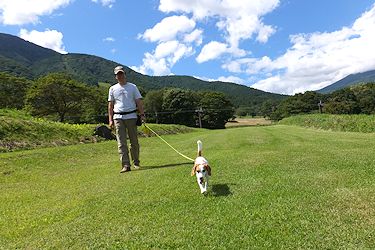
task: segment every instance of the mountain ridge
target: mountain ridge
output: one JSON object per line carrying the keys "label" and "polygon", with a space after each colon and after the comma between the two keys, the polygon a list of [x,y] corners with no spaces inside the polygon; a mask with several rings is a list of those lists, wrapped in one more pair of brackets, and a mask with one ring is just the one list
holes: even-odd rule
{"label": "mountain ridge", "polygon": [[340,89],[354,85],[360,83],[375,82],[375,70],[372,70],[364,72],[349,75],[336,82],[321,89],[316,91],[317,92],[325,94],[333,92]]}
{"label": "mountain ridge", "polygon": [[[114,83],[115,79],[113,73],[113,68],[120,64],[94,55],[75,53],[61,54],[55,51],[37,45],[12,35],[0,33],[0,71],[6,72],[16,76],[24,77],[28,79],[33,80],[52,72],[65,72],[73,76],[75,79],[90,85],[95,85],[101,82]],[[191,76],[150,76],[139,73],[124,65],[124,67],[128,75],[128,80],[135,83],[146,91],[166,88],[175,87],[197,91],[216,91],[224,93],[231,99],[236,106],[243,106],[259,108],[264,101],[270,100],[279,101],[287,96],[266,92],[242,85],[234,83],[215,81],[217,82],[210,82],[195,78]]]}

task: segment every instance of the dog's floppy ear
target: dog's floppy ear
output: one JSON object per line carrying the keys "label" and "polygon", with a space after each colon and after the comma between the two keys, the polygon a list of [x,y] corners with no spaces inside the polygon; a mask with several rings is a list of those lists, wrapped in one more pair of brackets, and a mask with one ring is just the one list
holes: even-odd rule
{"label": "dog's floppy ear", "polygon": [[191,176],[194,176],[196,173],[196,165],[194,165],[191,172]]}
{"label": "dog's floppy ear", "polygon": [[211,176],[211,167],[209,165],[205,165],[207,171],[209,176]]}

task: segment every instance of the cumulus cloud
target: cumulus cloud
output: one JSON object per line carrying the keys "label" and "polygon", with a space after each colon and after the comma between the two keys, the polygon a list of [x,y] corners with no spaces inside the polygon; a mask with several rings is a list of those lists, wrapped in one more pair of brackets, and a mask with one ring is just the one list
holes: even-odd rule
{"label": "cumulus cloud", "polygon": [[220,31],[222,31],[228,47],[233,49],[226,51],[234,56],[239,56],[238,54],[230,52],[236,52],[240,51],[239,45],[240,41],[250,39],[252,38],[254,34],[257,34],[256,41],[263,43],[267,42],[269,38],[276,30],[270,25],[265,25],[262,21],[261,17],[275,9],[279,4],[279,0],[267,0],[261,1],[245,0],[241,1],[221,0],[202,0],[198,1],[176,0],[160,0],[159,10],[166,13],[173,12],[180,12],[193,15],[196,20],[200,20],[208,18],[218,19],[216,25]]}
{"label": "cumulus cloud", "polygon": [[154,73],[154,75],[167,75],[171,72],[168,66],[165,58],[158,58],[153,55],[152,54],[147,52],[144,56],[143,63],[140,67],[135,66],[131,66],[132,69],[143,74],[148,74],[149,70],[152,70]]}
{"label": "cumulus cloud", "polygon": [[194,31],[188,34],[185,34],[184,37],[183,41],[186,43],[195,43],[196,46],[198,46],[202,44],[202,36],[203,30],[201,29],[195,29]]}
{"label": "cumulus cloud", "polygon": [[[274,10],[279,4],[280,0],[264,0],[260,1],[246,0],[239,1],[225,0],[201,0],[197,1],[181,0],[160,0],[159,11],[172,15],[165,18],[153,27],[147,30],[142,34],[138,35],[139,38],[149,42],[161,43],[175,40],[189,48],[184,56],[195,54],[195,50],[201,50],[195,60],[200,63],[220,58],[222,55],[227,54],[231,57],[243,57],[252,53],[240,48],[240,42],[249,39],[253,39],[261,43],[266,43],[271,35],[275,32],[275,28],[269,25],[263,23],[262,16]],[[203,43],[203,37],[204,30],[200,28],[196,28],[198,22],[204,24],[208,21],[213,20],[223,39],[222,41],[208,41],[200,48]],[[149,69],[154,72],[160,72],[159,67],[155,71],[151,65],[156,65],[150,58],[156,55],[152,53],[146,53],[143,61],[143,65],[136,68]],[[170,65],[166,64],[164,68],[170,71]],[[149,65],[146,65],[147,62],[153,62]],[[180,14],[178,16],[172,14]]]}
{"label": "cumulus cloud", "polygon": [[35,24],[39,22],[39,17],[45,15],[50,15],[56,10],[62,7],[66,6],[74,0],[32,0],[34,1],[26,0],[0,0],[0,22],[5,25],[21,25],[30,23]]}
{"label": "cumulus cloud", "polygon": [[200,63],[214,59],[218,57],[224,53],[228,50],[227,46],[225,43],[221,43],[216,41],[212,41],[204,46],[201,52],[197,58],[196,59],[198,63]]}
{"label": "cumulus cloud", "polygon": [[258,35],[256,39],[258,42],[262,43],[266,43],[271,35],[275,33],[275,29],[271,26],[262,24],[260,24],[258,28]]}
{"label": "cumulus cloud", "polygon": [[263,79],[256,82],[252,87],[267,91],[286,94],[293,94],[310,90],[317,90],[335,82],[350,74],[368,71],[375,68],[375,52],[373,48],[375,41],[375,4],[371,9],[358,18],[351,27],[343,27],[342,29],[332,32],[326,32],[322,33],[318,32],[307,34],[296,34],[290,36],[291,47],[281,56],[272,60],[268,57],[256,58],[244,58],[233,60],[224,64],[223,68],[233,73],[246,73],[250,75],[255,74]]}
{"label": "cumulus cloud", "polygon": [[196,22],[184,16],[171,16],[165,18],[152,28],[148,29],[142,34],[138,35],[138,38],[151,42],[157,42],[158,44],[153,53],[147,52],[144,55],[143,63],[140,67],[134,66],[131,68],[144,74],[152,73],[154,75],[171,75],[171,69],[179,60],[185,56],[189,56],[194,53],[192,44],[200,44],[202,40],[202,30],[196,28],[195,30]]}
{"label": "cumulus cloud", "polygon": [[28,31],[25,29],[21,29],[19,36],[20,37],[25,40],[29,41],[43,47],[51,49],[63,54],[67,53],[63,44],[63,35],[62,33],[55,30],[47,30],[43,32],[35,31],[37,30]]}
{"label": "cumulus cloud", "polygon": [[178,40],[169,41],[160,43],[156,48],[153,54],[151,53],[145,53],[145,57],[143,60],[143,64],[139,67],[134,66],[131,68],[143,74],[146,74],[152,71],[154,75],[170,75],[171,73],[170,68],[178,61],[183,57],[188,55],[192,53],[193,48],[177,41]]}
{"label": "cumulus cloud", "polygon": [[96,3],[100,3],[105,7],[107,7],[112,8],[114,3],[117,1],[115,0],[92,0],[92,2]]}
{"label": "cumulus cloud", "polygon": [[139,37],[151,42],[163,42],[175,39],[177,35],[192,31],[196,25],[194,21],[190,19],[185,16],[171,16],[165,18],[151,29],[147,29],[142,35],[139,35]]}

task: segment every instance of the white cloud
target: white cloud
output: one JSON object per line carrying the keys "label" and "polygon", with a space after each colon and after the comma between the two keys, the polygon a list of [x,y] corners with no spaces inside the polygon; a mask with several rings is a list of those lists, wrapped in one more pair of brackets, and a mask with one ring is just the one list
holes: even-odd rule
{"label": "white cloud", "polygon": [[203,77],[197,76],[193,76],[196,78],[204,81],[213,82],[219,81],[226,82],[241,84],[243,84],[245,83],[244,80],[238,77],[234,76],[230,76],[226,77],[222,76],[216,79],[212,78]]}
{"label": "white cloud", "polygon": [[238,77],[234,76],[230,76],[226,77],[222,76],[223,77],[219,77],[218,80],[218,81],[227,82],[235,83],[239,84],[243,84],[245,83],[244,80]]}
{"label": "white cloud", "polygon": [[275,33],[275,29],[272,27],[268,25],[260,24],[259,27],[258,35],[256,39],[258,42],[262,43],[266,43],[271,35]]}
{"label": "white cloud", "polygon": [[184,44],[180,43],[179,42],[175,40],[176,41],[170,41],[163,43],[159,44],[156,49],[154,54],[156,58],[167,58],[168,63],[169,61],[169,66],[171,67],[184,56],[185,56],[189,55],[192,51],[192,47],[189,47]]}
{"label": "white cloud", "polygon": [[112,8],[114,3],[117,1],[115,0],[93,0],[91,1],[95,3],[99,3],[99,2],[105,7],[107,7]]}
{"label": "white cloud", "polygon": [[102,40],[105,42],[113,42],[116,40],[112,37],[107,37]]}
{"label": "white cloud", "polygon": [[271,11],[277,7],[279,3],[279,0],[264,0],[260,1],[248,0],[237,1],[231,0],[197,0],[193,1],[187,0],[160,0],[159,10],[167,13],[174,12],[178,12],[191,13],[197,19],[203,19],[207,17],[219,16],[224,17],[235,17],[252,15],[256,15],[261,16]]}
{"label": "white cloud", "polygon": [[[233,49],[226,51],[234,56],[240,56],[234,52],[242,51],[239,47],[240,42],[243,40],[251,39],[254,34],[257,34],[256,41],[263,43],[267,42],[269,38],[276,30],[271,26],[263,24],[261,17],[266,14],[274,10],[279,4],[280,0],[265,0],[261,1],[247,0],[238,1],[228,0],[202,0],[198,1],[176,0],[160,0],[159,10],[166,13],[175,12],[180,12],[193,15],[196,20],[200,20],[208,18],[218,19],[216,24],[219,30],[223,32],[227,46]],[[244,53],[240,53],[241,57]],[[217,58],[211,58],[212,60]]]}
{"label": "white cloud", "polygon": [[[180,15],[172,15],[163,19],[153,27],[138,35],[139,38],[149,42],[154,42],[158,43],[157,47],[153,53],[146,52],[141,66],[135,67],[145,73],[151,71],[160,74],[161,72],[168,73],[173,65],[184,56],[189,56],[195,54],[195,50],[202,46],[204,29],[196,28],[197,22],[206,23],[208,19],[212,19],[215,23],[224,40],[222,41],[209,41],[202,47],[200,52],[196,59],[197,63],[201,63],[219,58],[225,53],[232,57],[243,57],[252,53],[240,48],[240,42],[252,38],[264,44],[275,31],[272,26],[264,24],[261,18],[266,14],[274,10],[279,4],[280,0],[264,0],[260,1],[248,0],[237,1],[229,0],[160,0],[159,10],[165,13],[176,13]],[[166,50],[164,42],[177,41],[179,45],[179,49],[172,55],[167,53],[167,50],[172,50],[173,46]],[[156,63],[157,61],[161,66]]]}
{"label": "white cloud", "polygon": [[171,69],[181,58],[185,56],[189,56],[193,51],[192,47],[179,42],[176,40],[172,40],[174,41],[169,41],[160,43],[156,48],[153,54],[149,53],[145,53],[145,57],[143,60],[143,64],[139,67],[133,66],[132,68],[137,71],[143,74],[147,74],[151,73],[154,75],[171,75],[170,67]]}
{"label": "white cloud", "polygon": [[144,54],[143,64],[139,67],[133,66],[132,68],[144,74],[163,75],[171,75],[171,69],[181,58],[192,55],[194,52],[192,45],[193,43],[197,45],[201,43],[202,39],[202,30],[198,29],[195,29],[196,22],[184,16],[171,16],[165,18],[151,29],[147,29],[143,34],[138,35],[138,37],[151,42],[157,42],[158,44],[152,53],[148,52]]}
{"label": "white cloud", "polygon": [[214,59],[218,57],[224,53],[228,51],[227,45],[226,44],[215,41],[212,41],[204,46],[201,52],[196,59],[198,63],[202,63],[209,60]]}
{"label": "white cloud", "polygon": [[202,44],[202,36],[203,30],[199,29],[195,29],[194,31],[189,34],[186,34],[183,39],[185,43],[194,43],[198,46]]}
{"label": "white cloud", "polygon": [[375,5],[368,11],[358,18],[351,27],[343,27],[342,29],[332,32],[291,35],[290,39],[292,46],[283,55],[273,60],[267,57],[259,58],[242,58],[225,63],[222,67],[227,70],[234,73],[246,73],[250,75],[258,75],[265,77],[265,79],[257,81],[252,87],[267,91],[288,94],[293,94],[310,90],[317,90],[335,82],[350,74],[362,72],[375,69],[375,50],[372,48],[375,43]]}
{"label": "white cloud", "polygon": [[229,72],[236,73],[246,73],[250,75],[252,74],[263,73],[269,72],[275,69],[275,64],[269,57],[265,56],[259,59],[255,58],[243,58],[235,60],[230,61],[222,65],[222,68],[229,71]]}
{"label": "white cloud", "polygon": [[190,19],[185,16],[171,16],[165,18],[151,29],[147,29],[142,35],[139,35],[139,37],[151,42],[163,42],[167,41],[174,40],[178,34],[183,34],[192,31],[196,25],[195,21]]}
{"label": "white cloud", "polygon": [[37,30],[28,31],[25,29],[21,29],[19,35],[22,39],[26,40],[41,46],[47,48],[54,50],[60,53],[66,54],[67,53],[63,44],[63,35],[62,33],[55,30],[47,30],[43,32],[35,31]]}
{"label": "white cloud", "polygon": [[165,58],[158,58],[153,55],[149,53],[145,53],[145,58],[143,59],[143,63],[144,64],[139,67],[134,66],[130,67],[134,70],[143,74],[148,74],[151,69],[154,73],[154,75],[166,75],[170,74],[170,70],[167,64],[167,62]]}
{"label": "white cloud", "polygon": [[177,48],[179,44],[179,42],[175,40],[174,41],[170,41],[161,43],[157,46],[155,50],[155,54],[154,54],[156,58],[162,58],[168,56],[174,52]]}
{"label": "white cloud", "polygon": [[20,25],[32,23],[35,24],[39,22],[39,17],[45,15],[49,15],[59,8],[67,6],[73,0],[32,0],[34,1],[26,0],[0,0],[0,22],[6,25]]}

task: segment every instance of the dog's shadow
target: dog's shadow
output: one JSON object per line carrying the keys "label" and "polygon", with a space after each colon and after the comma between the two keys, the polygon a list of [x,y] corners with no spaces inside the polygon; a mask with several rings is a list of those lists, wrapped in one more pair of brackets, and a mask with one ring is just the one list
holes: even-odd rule
{"label": "dog's shadow", "polygon": [[[233,195],[233,194],[230,190],[230,188],[228,184],[213,184],[211,190],[211,195],[215,197],[223,197]],[[161,168],[169,168],[174,167],[187,165],[191,165],[191,162],[186,162],[184,163],[179,163],[169,164],[149,166],[142,166],[140,170],[149,170]]]}
{"label": "dog's shadow", "polygon": [[230,188],[228,185],[229,184],[216,184],[212,185],[212,195],[216,197],[227,196],[228,196],[232,195],[232,191],[231,193]]}

